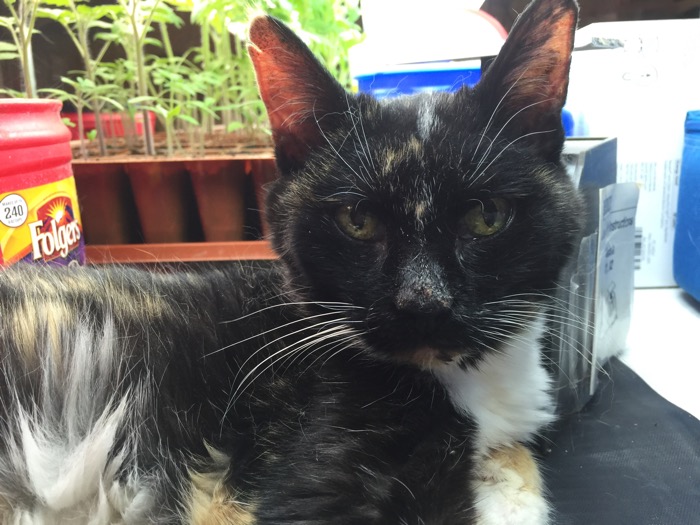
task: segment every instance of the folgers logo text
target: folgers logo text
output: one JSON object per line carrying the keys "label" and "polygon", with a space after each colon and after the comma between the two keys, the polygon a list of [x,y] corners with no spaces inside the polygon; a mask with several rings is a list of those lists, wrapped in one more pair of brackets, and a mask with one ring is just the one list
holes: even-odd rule
{"label": "folgers logo text", "polygon": [[58,197],[48,202],[37,210],[37,220],[28,224],[31,237],[32,257],[35,261],[41,259],[48,261],[58,257],[65,257],[75,248],[79,245],[82,234],[79,223],[76,219],[73,207],[70,199],[66,197]]}

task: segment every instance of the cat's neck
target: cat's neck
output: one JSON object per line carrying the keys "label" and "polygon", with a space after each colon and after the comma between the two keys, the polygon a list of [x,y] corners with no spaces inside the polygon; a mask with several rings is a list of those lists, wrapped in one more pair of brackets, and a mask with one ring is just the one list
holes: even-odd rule
{"label": "cat's neck", "polygon": [[553,403],[550,393],[550,377],[541,361],[541,339],[545,331],[544,319],[539,319],[507,343],[502,344],[497,352],[491,352],[477,364],[464,369],[454,362],[433,368],[433,372],[449,393],[452,403],[456,409],[476,418],[478,431],[477,449],[483,452],[517,441],[530,441],[539,431],[553,420]]}

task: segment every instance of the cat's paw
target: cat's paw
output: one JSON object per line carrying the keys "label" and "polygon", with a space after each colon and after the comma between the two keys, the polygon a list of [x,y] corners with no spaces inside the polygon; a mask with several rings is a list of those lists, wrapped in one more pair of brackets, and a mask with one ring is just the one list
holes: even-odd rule
{"label": "cat's paw", "polygon": [[549,523],[550,508],[543,494],[542,482],[538,467],[529,450],[520,444],[494,450],[479,460],[473,485],[475,492],[476,525],[545,525]]}

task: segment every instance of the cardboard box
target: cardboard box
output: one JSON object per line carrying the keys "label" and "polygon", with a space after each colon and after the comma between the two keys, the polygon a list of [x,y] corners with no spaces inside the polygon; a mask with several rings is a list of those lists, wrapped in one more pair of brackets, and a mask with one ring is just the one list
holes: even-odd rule
{"label": "cardboard box", "polygon": [[636,287],[673,286],[673,242],[677,207],[679,174],[683,143],[683,128],[686,111],[700,108],[700,20],[683,20],[594,23],[577,32],[567,107],[574,117],[574,134],[580,136],[616,136],[618,140],[618,182],[635,182],[641,186],[636,235]]}
{"label": "cardboard box", "polygon": [[582,240],[577,255],[563,272],[561,285],[556,296],[556,308],[550,324],[550,335],[546,343],[546,353],[552,365],[552,374],[555,380],[557,410],[561,415],[577,412],[586,404],[596,389],[598,373],[605,361],[625,348],[631,315],[631,309],[634,286],[635,239],[635,213],[640,190],[635,183],[616,183],[616,139],[573,139],[566,142],[563,159],[569,173],[586,200],[587,213]]}

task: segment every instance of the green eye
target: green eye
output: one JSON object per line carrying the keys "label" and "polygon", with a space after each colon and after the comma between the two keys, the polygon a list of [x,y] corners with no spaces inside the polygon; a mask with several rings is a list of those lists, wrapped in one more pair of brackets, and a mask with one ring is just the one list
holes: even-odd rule
{"label": "green eye", "polygon": [[381,239],[384,234],[384,226],[375,214],[370,211],[354,205],[343,205],[336,211],[335,218],[336,222],[342,231],[351,237],[358,240],[365,241],[376,241]]}
{"label": "green eye", "polygon": [[466,212],[459,221],[458,226],[459,235],[463,237],[479,238],[491,236],[504,229],[507,225],[512,214],[512,208],[509,202],[503,198],[493,197],[470,201],[469,206]]}

